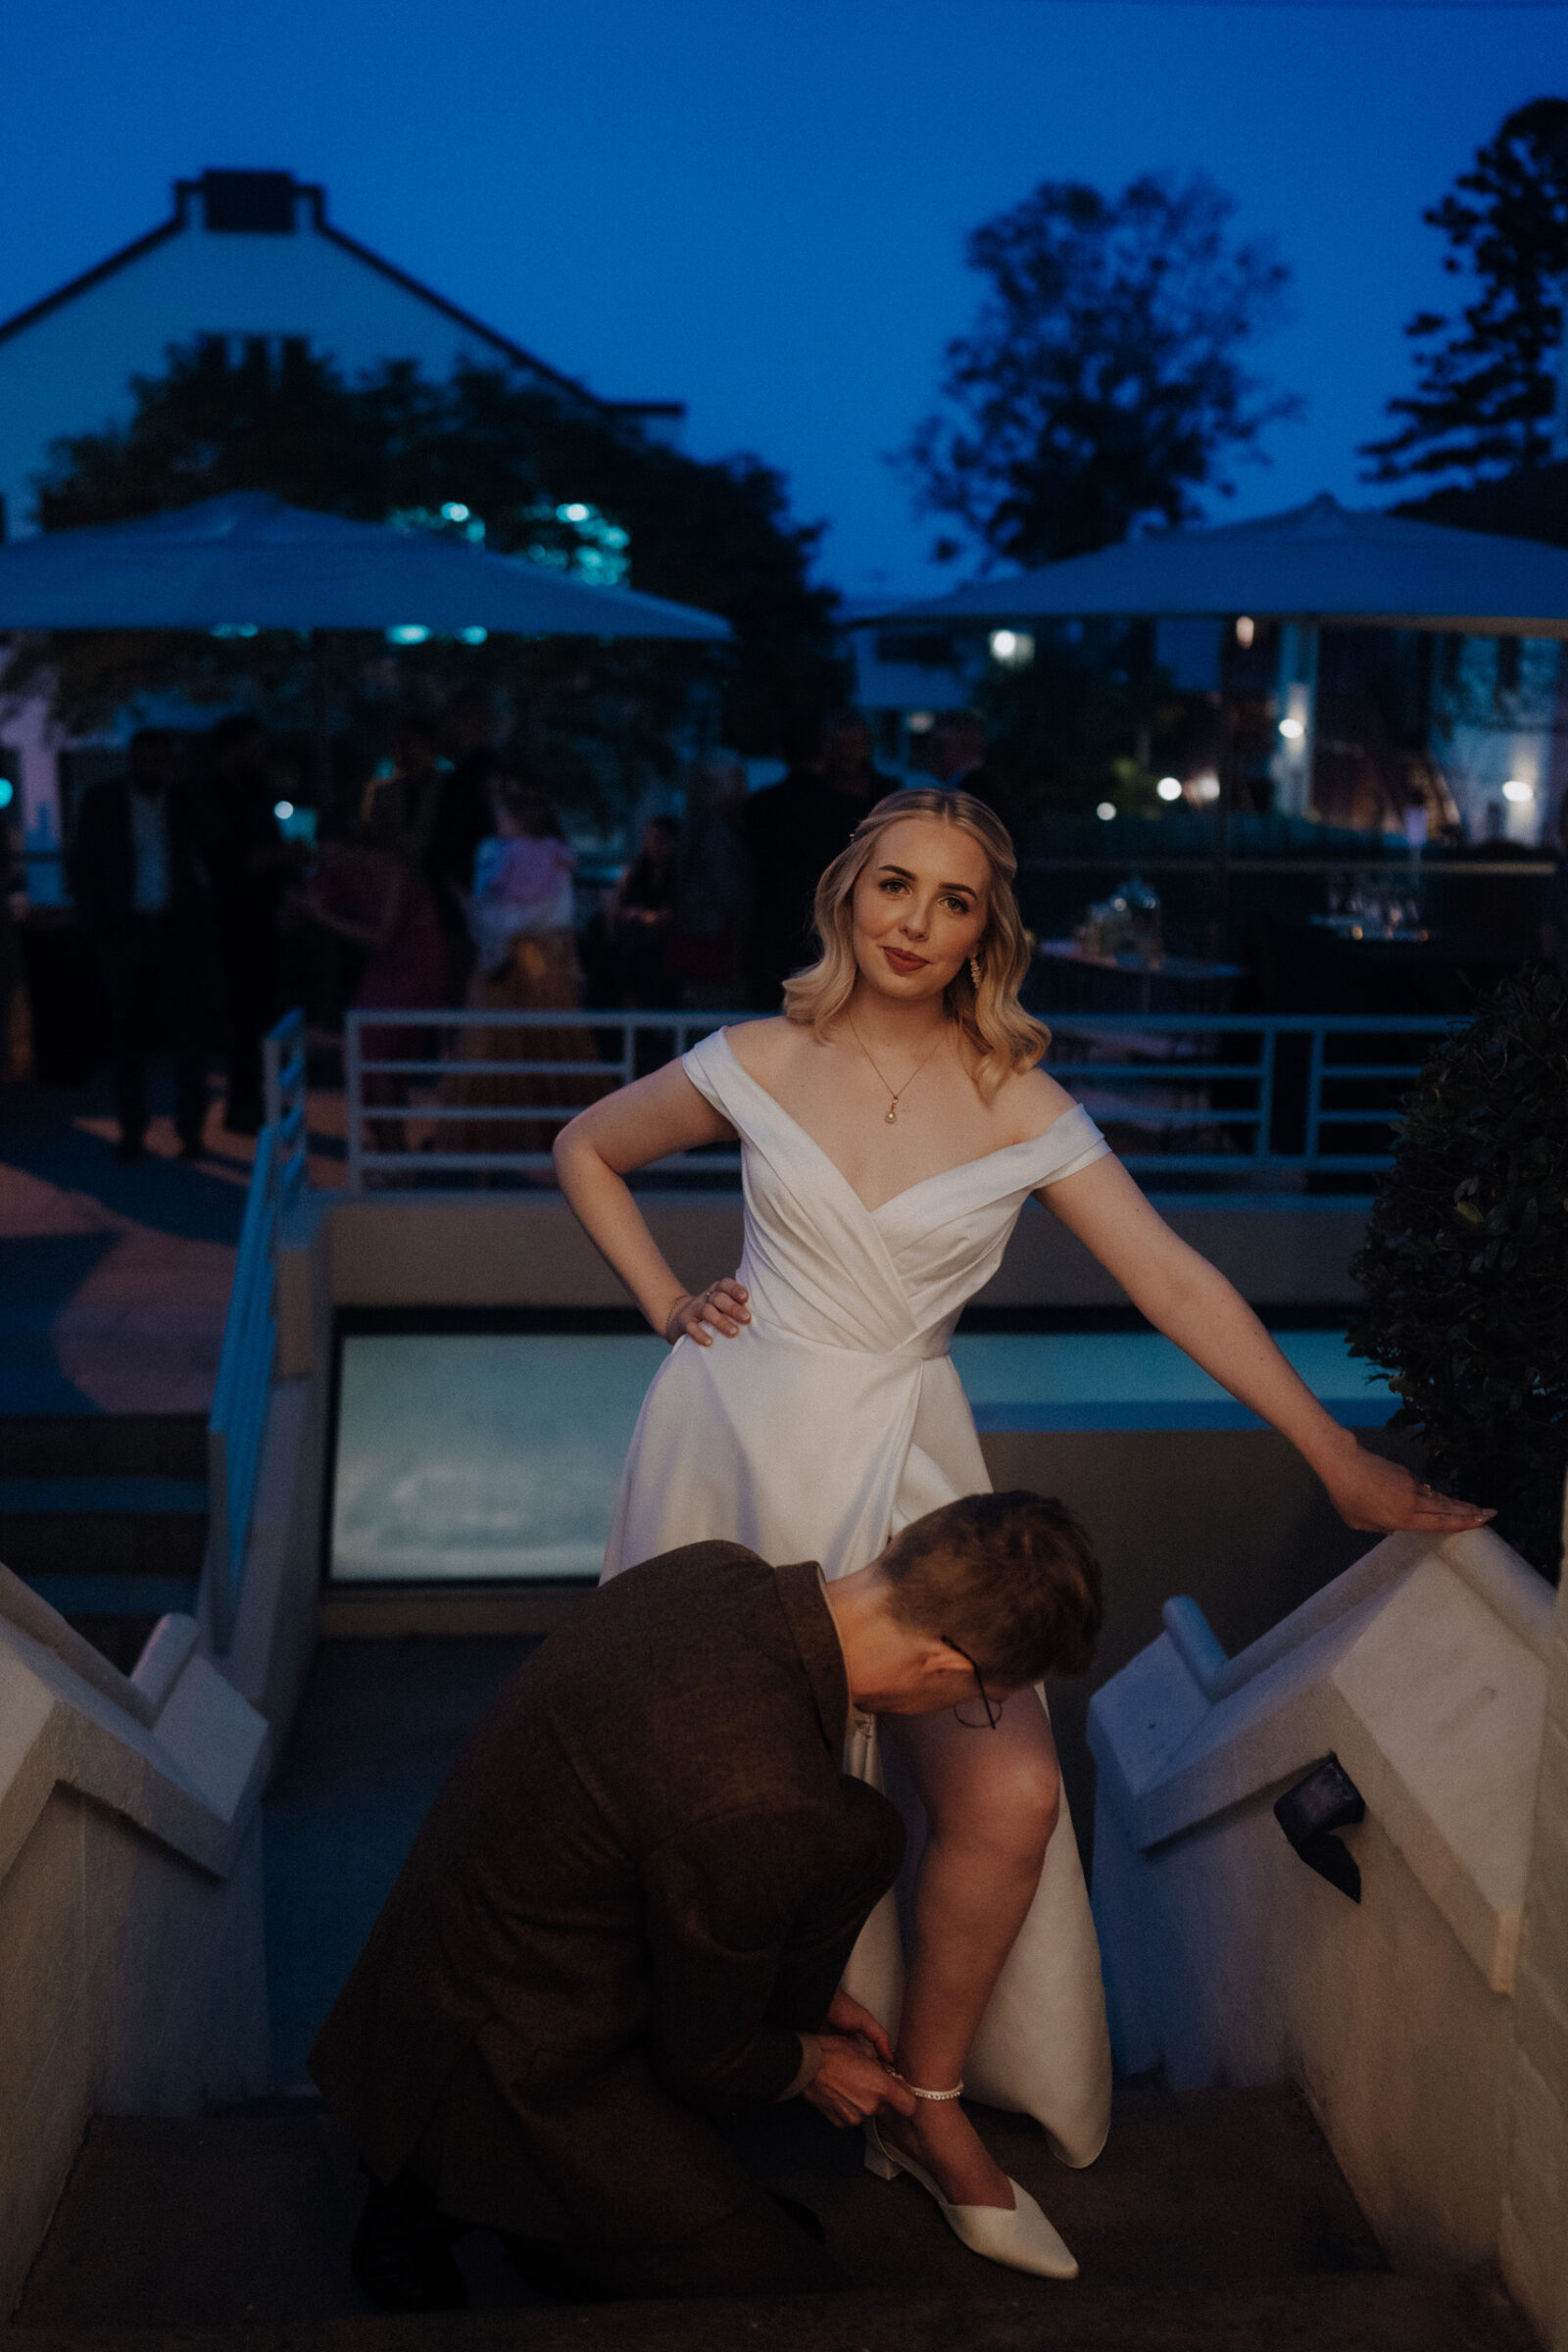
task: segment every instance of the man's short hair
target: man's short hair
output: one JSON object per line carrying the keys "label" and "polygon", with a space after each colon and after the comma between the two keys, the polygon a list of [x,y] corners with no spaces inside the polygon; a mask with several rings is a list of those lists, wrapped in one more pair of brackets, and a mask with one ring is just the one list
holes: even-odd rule
{"label": "man's short hair", "polygon": [[950,1642],[971,1657],[986,1683],[1015,1690],[1049,1675],[1081,1674],[1090,1664],[1102,1621],[1102,1574],[1091,1537],[1061,1501],[1023,1490],[966,1495],[929,1512],[898,1533],[881,1556],[880,1569],[891,1590],[891,1613],[905,1626]]}

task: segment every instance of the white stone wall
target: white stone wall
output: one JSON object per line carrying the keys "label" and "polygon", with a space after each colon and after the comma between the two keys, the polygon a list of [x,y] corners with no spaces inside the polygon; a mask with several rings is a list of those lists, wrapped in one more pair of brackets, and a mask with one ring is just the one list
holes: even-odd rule
{"label": "white stone wall", "polygon": [[151,1644],[136,1678],[127,1684],[7,1572],[0,1569],[0,2319],[13,2307],[93,2113],[195,2113],[210,2099],[246,2097],[269,2086],[259,1801],[269,1752],[266,1725],[194,1648],[190,1621],[164,1620],[162,1669]]}
{"label": "white stone wall", "polygon": [[1544,2342],[1558,2352],[1568,2345],[1568,1589],[1559,1592],[1554,1617],[1534,1840],[1515,1990],[1515,2034],[1507,2089],[1501,2256],[1505,2278]]}
{"label": "white stone wall", "polygon": [[[1227,1661],[1191,1603],[1167,1603],[1167,1631],[1095,1697],[1090,1738],[1100,1769],[1094,1878],[1117,2065],[1127,2072],[1162,2066],[1175,2083],[1298,2082],[1305,2090],[1353,2190],[1396,2268],[1442,2271],[1496,2262],[1502,2240],[1517,1975],[1551,1639],[1549,1588],[1487,1531],[1429,1546],[1416,1537],[1390,1538],[1239,1657]],[[1273,1801],[1332,1751],[1364,1796],[1368,1819],[1342,1834],[1362,1874],[1358,1905],[1298,1859],[1273,1817]]]}

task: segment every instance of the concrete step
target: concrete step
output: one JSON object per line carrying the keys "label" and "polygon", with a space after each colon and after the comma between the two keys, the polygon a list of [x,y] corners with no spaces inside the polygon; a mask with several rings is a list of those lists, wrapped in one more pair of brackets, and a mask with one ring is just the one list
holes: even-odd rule
{"label": "concrete step", "polygon": [[1338,2352],[1520,2352],[1529,2341],[1503,2301],[1472,2283],[1393,2278],[1301,2098],[1290,2091],[1210,2091],[1174,2097],[1149,2082],[1121,2086],[1111,2140],[1098,2166],[1078,2175],[1057,2167],[1032,2124],[983,2110],[978,2120],[1003,2163],[1041,2198],[1084,2266],[1068,2287],[1021,2278],[977,2261],[950,2234],[931,2201],[907,2180],[889,2185],[864,2172],[858,2140],[799,2105],[755,2117],[736,2137],[756,2176],[814,2208],[858,2291],[845,2297],[558,2310],[520,2285],[490,2235],[475,2231],[459,2247],[474,2309],[433,2323],[368,2315],[348,2275],[348,2239],[364,2189],[346,2134],[318,2102],[279,2099],[192,2121],[145,2119],[94,2123],[17,2313],[18,2352],[193,2349],[205,2337],[237,2348],[453,2344],[563,2347],[773,2345],[803,2352],[934,2352],[1152,2345],[1168,2352],[1283,2345]]}
{"label": "concrete step", "polygon": [[0,1478],[165,1478],[205,1483],[207,1473],[206,1420],[200,1413],[154,1413],[0,1414]]}
{"label": "concrete step", "polygon": [[157,1618],[170,1611],[192,1611],[207,1540],[206,1423],[196,1414],[0,1416],[0,1558],[122,1671],[130,1672]]}
{"label": "concrete step", "polygon": [[48,2327],[19,2330],[26,2352],[733,2352],[741,2344],[750,2352],[1540,2352],[1533,2338],[1501,2298],[1469,2281],[1362,2276],[1314,2278],[1194,2292],[1145,2288],[1061,2289],[1049,2312],[1031,2295],[991,2291],[931,2297],[867,2292],[756,2301],[735,2299],[628,2304],[595,2308],[471,2311],[429,2318],[362,2315],[297,2324],[249,2320],[227,2328]]}

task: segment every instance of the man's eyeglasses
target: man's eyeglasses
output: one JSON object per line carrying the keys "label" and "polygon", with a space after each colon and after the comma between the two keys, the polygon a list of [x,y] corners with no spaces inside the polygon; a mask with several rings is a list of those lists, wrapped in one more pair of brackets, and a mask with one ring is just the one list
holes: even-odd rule
{"label": "man's eyeglasses", "polygon": [[948,1637],[942,1637],[945,1644],[965,1660],[974,1676],[978,1694],[976,1698],[959,1701],[953,1709],[956,1719],[964,1728],[997,1730],[1000,1722],[1001,1708],[988,1694],[979,1667],[968,1652]]}

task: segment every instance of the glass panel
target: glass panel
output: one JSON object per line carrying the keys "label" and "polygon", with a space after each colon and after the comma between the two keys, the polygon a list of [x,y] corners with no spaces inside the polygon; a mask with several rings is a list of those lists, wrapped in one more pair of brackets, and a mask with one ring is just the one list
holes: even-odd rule
{"label": "glass panel", "polygon": [[621,1467],[644,1393],[666,1349],[655,1335],[524,1334],[351,1335],[343,1341],[330,1572],[334,1583],[519,1581],[598,1576]]}
{"label": "glass panel", "polygon": [[[353,1335],[343,1342],[330,1569],[334,1584],[502,1583],[598,1576],[623,1460],[643,1396],[666,1350],[653,1334],[466,1334]],[[955,1342],[953,1355],[982,1432],[1255,1427],[1251,1416],[1157,1334],[966,1334]],[[1348,1355],[1342,1332],[1276,1333],[1285,1355],[1341,1420],[1354,1426],[1381,1426],[1397,1401],[1366,1365]]]}

